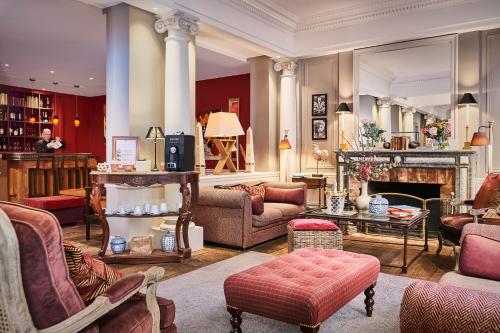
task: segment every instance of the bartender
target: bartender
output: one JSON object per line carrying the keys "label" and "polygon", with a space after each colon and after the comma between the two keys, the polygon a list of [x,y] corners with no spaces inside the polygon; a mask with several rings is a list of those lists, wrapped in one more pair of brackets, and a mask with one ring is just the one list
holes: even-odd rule
{"label": "bartender", "polygon": [[54,153],[55,149],[58,149],[64,147],[64,143],[59,137],[51,138],[52,133],[50,129],[49,128],[45,128],[44,130],[43,128],[41,139],[35,143],[35,149],[37,153]]}

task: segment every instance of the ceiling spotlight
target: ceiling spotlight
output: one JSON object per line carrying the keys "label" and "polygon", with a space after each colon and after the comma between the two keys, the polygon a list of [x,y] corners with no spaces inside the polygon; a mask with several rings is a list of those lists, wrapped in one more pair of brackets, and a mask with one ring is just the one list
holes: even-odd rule
{"label": "ceiling spotlight", "polygon": [[4,67],[9,67],[9,65],[10,64],[6,63],[5,62]]}
{"label": "ceiling spotlight", "polygon": [[56,72],[54,70],[50,70],[49,72],[50,74],[54,74]]}
{"label": "ceiling spotlight", "polygon": [[55,86],[59,84],[57,83],[59,82],[55,81],[51,83]]}
{"label": "ceiling spotlight", "polygon": [[91,75],[91,77],[89,77],[89,80],[93,80],[94,79]]}
{"label": "ceiling spotlight", "polygon": [[42,88],[42,90],[46,91],[46,88]]}

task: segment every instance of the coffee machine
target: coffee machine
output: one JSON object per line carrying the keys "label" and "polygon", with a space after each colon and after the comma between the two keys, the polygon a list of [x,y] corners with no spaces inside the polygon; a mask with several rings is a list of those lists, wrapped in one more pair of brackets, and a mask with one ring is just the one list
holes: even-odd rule
{"label": "coffee machine", "polygon": [[195,138],[193,135],[175,134],[173,135],[165,135],[165,167],[166,171],[194,171],[195,161]]}

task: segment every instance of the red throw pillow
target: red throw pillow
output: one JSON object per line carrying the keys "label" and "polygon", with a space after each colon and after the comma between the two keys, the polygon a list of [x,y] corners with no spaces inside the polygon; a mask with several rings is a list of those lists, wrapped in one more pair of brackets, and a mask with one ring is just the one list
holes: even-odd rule
{"label": "red throw pillow", "polygon": [[264,201],[269,202],[290,203],[298,205],[304,205],[304,193],[302,188],[292,189],[286,189],[270,187],[266,187],[265,192],[265,196]]}
{"label": "red throw pillow", "polygon": [[252,214],[255,215],[259,215],[263,214],[264,210],[264,200],[262,196],[258,194],[256,195],[251,195],[252,210]]}
{"label": "red throw pillow", "polygon": [[338,231],[341,229],[332,222],[327,220],[317,219],[296,219],[289,222],[292,227],[293,231],[307,231],[320,230],[327,231],[325,230],[332,231]]}
{"label": "red throw pillow", "polygon": [[[99,296],[104,293],[106,289],[121,278],[123,277],[123,273],[108,265],[103,262],[83,253],[80,248],[69,242],[63,242],[67,265],[68,267],[70,276],[83,300],[87,305],[91,303]],[[140,299],[140,295],[135,295],[128,300]]]}
{"label": "red throw pillow", "polygon": [[500,261],[500,242],[483,236],[473,234],[469,234],[464,237],[461,246],[459,260],[459,267],[461,274],[466,275],[500,281],[500,268],[498,264]]}

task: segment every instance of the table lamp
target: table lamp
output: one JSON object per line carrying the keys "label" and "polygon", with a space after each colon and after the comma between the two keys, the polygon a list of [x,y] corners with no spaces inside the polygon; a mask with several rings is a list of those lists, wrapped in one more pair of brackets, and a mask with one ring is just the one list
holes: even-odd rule
{"label": "table lamp", "polygon": [[[492,130],[494,121],[489,121],[487,126],[479,126],[478,131],[474,133],[472,139],[470,143],[471,146],[487,146],[486,151],[488,163],[487,164],[487,173],[491,173],[493,168],[492,157]],[[481,132],[481,128],[488,128],[488,134],[485,132]]]}
{"label": "table lamp", "polygon": [[348,147],[346,143],[344,143],[344,114],[352,113],[352,112],[347,104],[343,102],[342,104],[341,102],[337,108],[336,113],[339,114],[339,117],[341,121],[341,126],[340,124],[341,130],[341,142],[339,145],[339,149],[343,151],[347,151]]}
{"label": "table lamp", "polygon": [[464,105],[466,106],[465,110],[466,120],[465,135],[465,139],[463,149],[471,149],[471,142],[468,141],[469,133],[468,134],[470,122],[470,105],[477,105],[477,103],[475,99],[471,93],[465,93],[462,97],[459,102],[459,105]]}
{"label": "table lamp", "polygon": [[155,146],[154,151],[154,167],[151,171],[158,171],[157,164],[157,157],[156,152],[157,144],[157,140],[166,138],[165,137],[165,136],[161,128],[162,127],[158,127],[152,126],[154,127],[150,127],[145,138],[148,139],[152,139],[154,143]]}
{"label": "table lamp", "polygon": [[232,137],[239,136],[244,134],[242,127],[235,113],[225,112],[215,112],[210,114],[205,131],[205,138],[210,138],[212,139],[220,154],[219,160],[213,172],[214,175],[220,175],[226,164],[230,172],[237,172],[237,169],[231,158],[231,152],[235,147],[236,139],[230,138]]}

